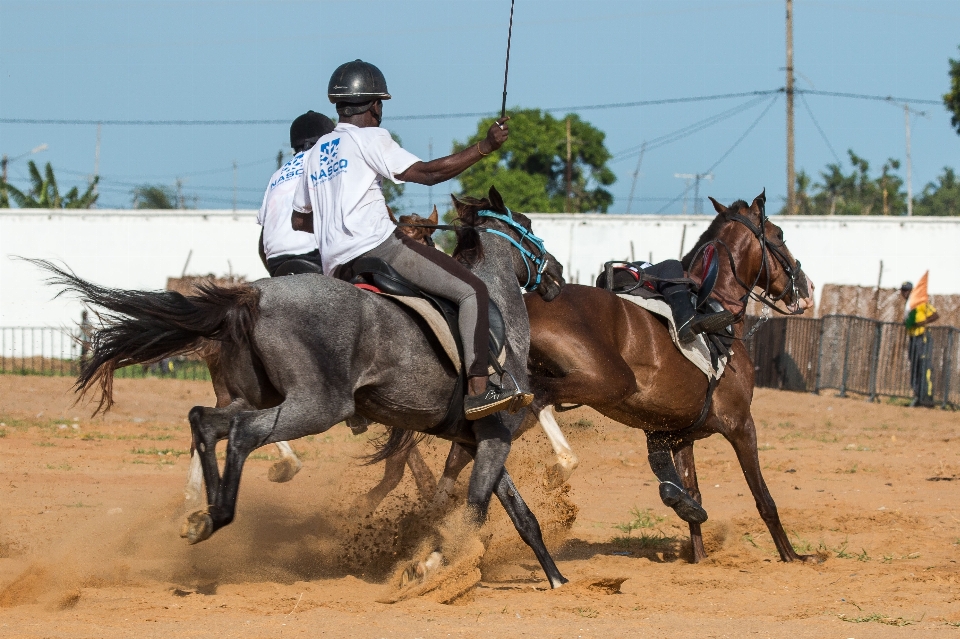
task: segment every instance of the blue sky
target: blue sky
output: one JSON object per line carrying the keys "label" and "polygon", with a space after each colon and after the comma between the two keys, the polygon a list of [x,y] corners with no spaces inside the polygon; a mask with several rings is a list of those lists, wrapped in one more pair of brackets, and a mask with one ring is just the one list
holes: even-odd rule
{"label": "blue sky", "polygon": [[[334,115],[324,93],[329,75],[338,64],[358,57],[375,63],[385,72],[394,99],[386,104],[384,125],[398,133],[408,149],[424,158],[449,153],[452,142],[474,132],[477,118],[391,120],[391,116],[494,111],[499,110],[509,0],[249,2],[96,1],[0,1],[0,118],[81,119],[292,119],[309,108]],[[715,0],[607,1],[517,0],[508,105],[528,107],[561,107],[775,89],[784,84],[784,2]],[[800,88],[938,100],[948,88],[947,59],[960,57],[960,3],[953,1],[795,1],[795,60]],[[172,183],[179,176],[201,209],[232,207],[235,163],[238,207],[257,207],[279,150],[287,148],[287,124],[212,126],[103,126],[101,146],[101,207],[129,207],[134,184]],[[681,213],[684,183],[673,174],[705,171],[727,152],[770,103],[766,98],[721,123],[645,154],[631,211]],[[751,198],[764,188],[778,209],[785,193],[785,104],[781,96],[741,143],[713,171],[715,178],[700,190],[725,201]],[[885,103],[808,95],[806,101],[835,151],[844,161],[850,147],[878,169],[888,157],[905,159],[903,111]],[[750,101],[742,98],[682,104],[580,111],[582,117],[604,131],[614,154]],[[0,124],[0,152],[15,157],[45,142],[50,146],[34,159],[52,162],[63,187],[82,182],[94,169],[96,126]],[[917,193],[947,165],[960,167],[960,142],[942,105],[921,105],[929,116],[913,118],[913,188]],[[815,174],[835,158],[800,100],[797,105],[797,166]],[[625,211],[637,158],[635,154],[610,164],[616,173],[614,213]],[[406,207],[426,211],[429,189],[411,185]],[[25,185],[26,157],[10,164],[10,182]],[[443,203],[456,184],[434,186],[432,200]]]}

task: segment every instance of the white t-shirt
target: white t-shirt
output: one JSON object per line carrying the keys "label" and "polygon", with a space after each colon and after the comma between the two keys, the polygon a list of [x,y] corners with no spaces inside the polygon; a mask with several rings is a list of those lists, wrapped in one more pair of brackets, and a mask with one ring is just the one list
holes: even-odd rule
{"label": "white t-shirt", "polygon": [[311,233],[293,230],[291,220],[294,196],[303,173],[303,163],[305,152],[297,154],[272,175],[257,217],[257,223],[263,227],[263,239],[264,249],[267,259],[284,255],[302,255],[318,249],[316,237]]}
{"label": "white t-shirt", "polygon": [[333,274],[333,269],[380,245],[397,228],[390,220],[381,187],[382,179],[387,178],[399,185],[404,182],[394,177],[421,160],[397,145],[387,130],[377,127],[363,127],[341,123],[330,133],[320,138],[304,159],[304,172],[294,197],[293,208],[301,212],[312,212],[314,216],[314,229],[319,246],[324,273]]}

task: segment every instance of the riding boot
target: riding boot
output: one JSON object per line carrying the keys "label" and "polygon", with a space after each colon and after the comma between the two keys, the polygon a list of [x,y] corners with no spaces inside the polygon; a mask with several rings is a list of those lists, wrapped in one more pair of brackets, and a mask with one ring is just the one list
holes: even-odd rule
{"label": "riding boot", "polygon": [[698,313],[694,307],[689,291],[684,287],[675,287],[677,289],[664,293],[665,300],[670,307],[673,314],[679,342],[686,344],[692,342],[698,333],[709,333],[721,330],[730,324],[733,320],[733,314],[726,310],[718,312]]}

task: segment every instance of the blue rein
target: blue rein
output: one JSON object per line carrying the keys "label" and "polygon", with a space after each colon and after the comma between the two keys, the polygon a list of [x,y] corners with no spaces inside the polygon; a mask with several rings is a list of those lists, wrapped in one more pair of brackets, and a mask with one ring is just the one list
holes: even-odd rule
{"label": "blue rein", "polygon": [[[479,230],[499,236],[507,240],[520,252],[524,259],[524,263],[527,269],[527,279],[523,288],[528,292],[532,292],[537,289],[540,284],[548,262],[546,249],[542,240],[513,219],[513,213],[507,208],[507,215],[500,214],[489,210],[479,211],[478,216],[496,219],[506,224],[520,235],[519,242],[511,236],[496,229],[480,228]],[[539,253],[537,254],[523,246],[524,239],[536,248]],[[535,279],[532,275],[536,273]]]}

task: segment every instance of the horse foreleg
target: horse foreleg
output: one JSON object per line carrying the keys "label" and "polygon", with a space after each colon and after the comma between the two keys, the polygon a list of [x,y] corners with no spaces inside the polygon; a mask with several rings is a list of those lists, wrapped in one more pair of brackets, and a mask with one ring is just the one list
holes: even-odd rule
{"label": "horse foreleg", "polygon": [[469,451],[460,444],[453,442],[445,463],[443,474],[437,484],[436,492],[429,508],[434,511],[439,511],[443,509],[453,494],[457,479],[462,471],[473,459]]}
{"label": "horse foreleg", "polygon": [[647,433],[648,461],[652,470],[660,483],[659,492],[662,502],[673,509],[680,518],[689,523],[701,523],[707,520],[707,514],[698,501],[691,496],[685,489],[681,478],[674,464],[672,452],[672,436],[671,432],[653,431]]}
{"label": "horse foreleg", "polygon": [[535,516],[521,497],[508,472],[504,469],[497,485],[496,492],[497,496],[524,542],[532,549],[545,573],[552,588],[557,588],[568,582],[559,571],[544,543],[540,526]]}
{"label": "horse foreleg", "polygon": [[202,495],[203,487],[203,471],[201,458],[193,442],[191,442],[190,453],[190,464],[188,470],[187,482],[184,491],[184,496],[186,501],[199,501]]}
{"label": "horse foreleg", "polygon": [[546,470],[544,480],[547,489],[553,489],[562,485],[567,481],[579,464],[579,460],[565,438],[555,417],[553,405],[548,405],[538,413],[538,421],[551,444],[557,457],[557,462]]}
{"label": "horse foreleg", "polygon": [[757,447],[755,426],[752,416],[748,415],[743,424],[731,431],[722,433],[733,447],[748,485],[754,497],[759,514],[767,526],[782,560],[786,562],[798,560],[811,563],[818,563],[822,561],[817,555],[799,555],[792,546],[782,526],[775,502],[769,492],[761,473]]}
{"label": "horse foreleg", "polygon": [[412,446],[406,459],[406,464],[410,469],[414,478],[421,499],[425,501],[434,497],[437,492],[437,482],[431,470],[424,460],[419,450],[419,446]]}
{"label": "horse foreleg", "polygon": [[[699,490],[693,451],[693,441],[684,443],[680,448],[675,450],[673,454],[676,467],[685,488],[692,498],[702,505],[702,496]],[[707,557],[702,538],[701,524],[696,522],[689,522],[691,549],[691,563],[698,563]]]}
{"label": "horse foreleg", "polygon": [[268,480],[272,482],[281,483],[290,481],[301,470],[303,465],[288,442],[282,441],[275,444],[280,455],[281,459],[274,463],[268,471]]}

